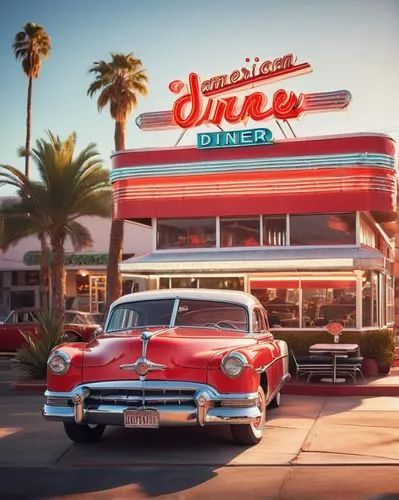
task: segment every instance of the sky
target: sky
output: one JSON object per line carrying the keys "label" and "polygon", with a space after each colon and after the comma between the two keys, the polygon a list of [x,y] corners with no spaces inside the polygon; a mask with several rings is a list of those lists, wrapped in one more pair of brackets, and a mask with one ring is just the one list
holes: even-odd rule
{"label": "sky", "polygon": [[[50,36],[52,46],[49,58],[43,61],[40,77],[33,83],[32,124],[32,145],[49,130],[63,138],[72,132],[77,132],[79,150],[94,142],[106,166],[111,168],[111,155],[114,148],[114,123],[107,109],[97,112],[96,97],[87,97],[87,90],[95,75],[88,72],[94,61],[103,60],[110,61],[110,52],[131,53],[141,60],[149,78],[149,96],[142,97],[127,124],[126,149],[174,146],[180,135],[180,130],[143,132],[134,123],[139,113],[172,109],[175,96],[169,91],[168,84],[175,79],[187,80],[190,72],[198,73],[202,80],[231,71],[244,65],[246,58],[272,59],[294,52],[298,63],[307,62],[312,66],[313,72],[260,88],[269,96],[279,88],[296,92],[324,92],[345,89],[351,92],[352,100],[346,111],[304,115],[290,124],[298,137],[364,132],[386,133],[399,141],[399,0],[144,0],[34,0],[0,0],[0,66],[2,70],[0,100],[0,164],[9,164],[24,170],[24,161],[16,155],[17,148],[25,143],[26,104],[28,81],[11,48],[15,34],[29,21],[41,25]],[[263,126],[272,129],[276,140],[283,137],[273,121],[247,124],[248,129]],[[185,146],[196,143],[196,134],[204,130],[196,129],[187,132],[179,144]],[[0,187],[0,196],[14,194],[6,187]],[[32,164],[32,177],[38,174]]]}

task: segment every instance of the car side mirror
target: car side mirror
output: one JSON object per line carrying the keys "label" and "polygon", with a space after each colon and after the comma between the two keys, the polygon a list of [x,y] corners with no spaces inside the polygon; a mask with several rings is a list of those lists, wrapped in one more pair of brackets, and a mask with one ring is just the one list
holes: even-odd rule
{"label": "car side mirror", "polygon": [[95,338],[99,335],[103,333],[104,329],[100,326],[96,328],[93,333],[94,338]]}

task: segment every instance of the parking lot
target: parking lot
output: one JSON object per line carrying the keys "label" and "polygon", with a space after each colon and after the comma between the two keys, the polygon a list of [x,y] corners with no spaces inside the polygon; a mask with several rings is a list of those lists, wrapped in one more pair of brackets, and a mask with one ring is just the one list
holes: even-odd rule
{"label": "parking lot", "polygon": [[[59,478],[57,493],[71,494],[97,492],[93,498],[99,498],[99,490],[111,491],[124,485],[123,494],[103,498],[146,498],[162,494],[167,498],[202,498],[197,490],[213,480],[213,491],[217,491],[218,480],[226,492],[223,476],[228,474],[244,485],[251,478],[257,478],[258,486],[264,481],[274,481],[279,496],[259,496],[259,498],[299,498],[298,492],[290,497],[287,476],[291,470],[291,481],[298,473],[306,485],[306,476],[316,469],[339,470],[340,480],[336,488],[362,480],[364,484],[376,474],[379,482],[385,473],[390,477],[389,483],[384,481],[377,491],[399,491],[399,481],[393,472],[399,463],[399,397],[365,397],[359,396],[337,397],[285,395],[280,408],[268,412],[266,432],[261,443],[254,447],[237,446],[231,439],[227,428],[220,427],[196,428],[166,428],[145,431],[108,428],[101,442],[88,445],[77,445],[68,440],[60,423],[46,421],[41,417],[42,395],[9,390],[9,371],[0,370],[0,497],[38,498],[42,496],[23,496],[29,483],[30,493],[44,487],[42,478],[51,470],[51,480],[44,486],[48,488]],[[187,497],[176,493],[189,488],[197,492]],[[44,497],[53,499],[54,489],[50,489]],[[176,476],[176,480],[171,488],[170,478]],[[273,475],[264,475],[272,467]],[[330,498],[353,498],[346,495]],[[355,498],[367,498],[359,493]],[[280,489],[285,484],[285,495]],[[371,495],[373,488],[366,490]]]}

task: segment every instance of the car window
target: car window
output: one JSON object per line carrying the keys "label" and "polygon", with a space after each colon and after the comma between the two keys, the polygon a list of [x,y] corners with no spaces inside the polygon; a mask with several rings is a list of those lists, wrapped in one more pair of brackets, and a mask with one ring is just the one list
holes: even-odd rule
{"label": "car window", "polygon": [[16,323],[22,323],[26,322],[26,313],[22,312],[18,312],[16,315]]}
{"label": "car window", "polygon": [[16,323],[17,319],[17,314],[13,311],[11,311],[8,315],[4,321],[5,324],[11,324]]}
{"label": "car window", "polygon": [[25,321],[30,322],[35,322],[36,318],[37,320],[38,312],[31,311],[33,312],[27,312],[25,316]]}
{"label": "car window", "polygon": [[196,300],[180,299],[179,306],[175,322],[176,326],[218,327],[224,329],[230,329],[248,332],[248,316],[246,308],[239,304],[235,304],[212,301]]}
{"label": "car window", "polygon": [[80,314],[78,315],[82,322],[87,325],[96,323],[96,321],[93,315],[89,313],[84,313],[86,314]]}
{"label": "car window", "polygon": [[261,333],[267,331],[266,323],[265,322],[265,318],[261,311],[260,312],[259,308],[255,308],[253,311],[253,316],[252,314],[253,320],[253,332],[256,333]]}
{"label": "car window", "polygon": [[175,299],[166,299],[160,300],[141,301],[122,304],[116,307],[111,311],[109,319],[106,326],[106,332],[120,331],[135,328],[150,326],[170,326]]}

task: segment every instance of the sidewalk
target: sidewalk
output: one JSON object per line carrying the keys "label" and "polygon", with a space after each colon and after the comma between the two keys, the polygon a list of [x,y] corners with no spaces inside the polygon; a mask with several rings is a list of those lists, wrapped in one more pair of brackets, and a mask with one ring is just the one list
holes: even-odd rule
{"label": "sidewalk", "polygon": [[[399,396],[399,366],[393,366],[389,374],[376,377],[365,377],[365,384],[361,383],[354,384],[351,380],[347,379],[345,383],[333,384],[321,382],[317,377],[313,377],[310,383],[306,383],[306,377],[295,383],[291,381],[284,387],[283,392],[287,394],[325,396],[351,396],[355,395],[366,396]],[[359,377],[357,380],[360,381]]]}

